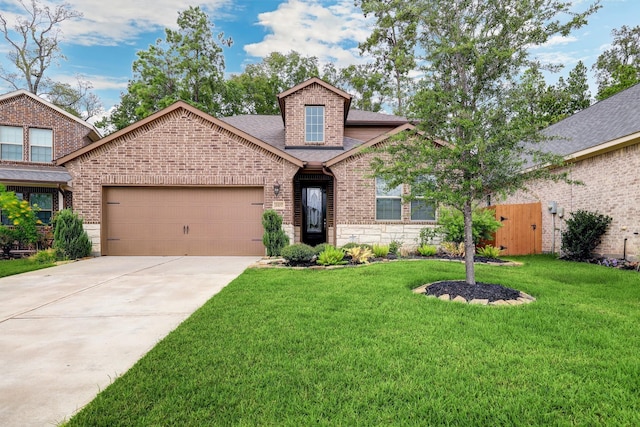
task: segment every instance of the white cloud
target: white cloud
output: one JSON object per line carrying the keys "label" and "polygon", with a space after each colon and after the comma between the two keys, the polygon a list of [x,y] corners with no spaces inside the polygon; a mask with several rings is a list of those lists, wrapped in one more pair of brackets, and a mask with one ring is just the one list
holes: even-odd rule
{"label": "white cloud", "polygon": [[321,63],[332,62],[339,66],[343,66],[364,61],[359,55],[357,43],[365,40],[370,33],[367,22],[359,9],[354,6],[352,0],[339,0],[333,4],[326,6],[318,0],[287,0],[279,5],[275,11],[262,13],[258,17],[258,25],[262,26],[269,32],[262,41],[244,46],[245,51],[250,55],[256,57],[265,57],[275,51],[286,53],[294,50],[302,54],[318,57]]}
{"label": "white cloud", "polygon": [[[65,42],[88,46],[97,45],[103,46],[130,43],[142,34],[157,31],[166,28],[175,28],[178,12],[186,9],[190,6],[199,6],[210,15],[214,12],[218,12],[231,5],[232,0],[209,0],[198,2],[185,0],[69,0],[71,8],[82,13],[83,18],[66,21],[61,25]],[[53,4],[62,4],[57,0]]]}

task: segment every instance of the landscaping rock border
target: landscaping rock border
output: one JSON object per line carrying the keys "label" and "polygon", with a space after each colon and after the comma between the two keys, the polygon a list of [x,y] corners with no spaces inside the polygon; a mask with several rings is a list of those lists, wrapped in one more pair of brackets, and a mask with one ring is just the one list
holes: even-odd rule
{"label": "landscaping rock border", "polygon": [[424,284],[412,290],[415,294],[423,294],[429,298],[439,299],[445,301],[450,301],[477,305],[500,306],[514,306],[518,305],[529,304],[537,300],[536,298],[519,290],[519,295],[517,299],[489,301],[488,299],[472,299],[468,301],[463,296],[444,294],[439,296],[431,295],[426,293],[428,287],[439,282],[433,282],[435,283]]}

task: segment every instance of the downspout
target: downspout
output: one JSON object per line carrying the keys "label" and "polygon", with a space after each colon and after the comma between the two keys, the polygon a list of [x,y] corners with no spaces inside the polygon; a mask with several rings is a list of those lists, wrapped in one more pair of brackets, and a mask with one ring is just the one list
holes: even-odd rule
{"label": "downspout", "polygon": [[336,223],[337,211],[337,181],[336,176],[332,174],[330,170],[327,169],[324,162],[321,169],[323,174],[332,178],[333,192],[332,190],[333,206],[333,243],[337,248],[337,221]]}

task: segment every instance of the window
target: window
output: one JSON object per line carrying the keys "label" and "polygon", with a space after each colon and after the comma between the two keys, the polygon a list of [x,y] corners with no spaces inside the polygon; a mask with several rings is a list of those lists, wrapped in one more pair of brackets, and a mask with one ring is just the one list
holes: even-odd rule
{"label": "window", "polygon": [[402,185],[399,185],[393,188],[388,188],[387,184],[383,178],[376,178],[376,220],[401,220],[401,208],[402,202],[401,198],[402,192]]}
{"label": "window", "polygon": [[0,126],[0,158],[3,160],[12,160],[23,161],[23,131],[22,127],[6,126]]}
{"label": "window", "polygon": [[324,141],[324,106],[305,106],[305,142],[310,142],[315,143]]}
{"label": "window", "polygon": [[41,129],[31,128],[29,131],[29,137],[31,152],[30,160],[33,162],[52,162],[53,131],[49,129]]}
{"label": "window", "polygon": [[[8,218],[7,214],[3,211],[1,213],[1,221],[2,225],[13,225],[12,221]],[[23,194],[21,193],[15,193],[16,196],[19,201],[22,201],[23,199]]]}
{"label": "window", "polygon": [[50,224],[53,211],[53,195],[49,193],[32,193],[29,198],[30,205],[32,206],[37,205],[39,210],[36,215],[40,221],[44,224]]}
{"label": "window", "polygon": [[411,220],[416,221],[435,221],[435,205],[428,203],[423,199],[417,199],[411,201]]}

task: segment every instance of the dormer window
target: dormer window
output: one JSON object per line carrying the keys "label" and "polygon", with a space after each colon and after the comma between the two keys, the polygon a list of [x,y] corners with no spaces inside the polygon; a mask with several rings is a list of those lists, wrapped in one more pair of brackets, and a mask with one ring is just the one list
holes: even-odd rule
{"label": "dormer window", "polygon": [[324,142],[324,106],[305,106],[305,143],[320,143]]}

